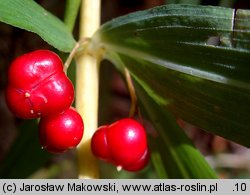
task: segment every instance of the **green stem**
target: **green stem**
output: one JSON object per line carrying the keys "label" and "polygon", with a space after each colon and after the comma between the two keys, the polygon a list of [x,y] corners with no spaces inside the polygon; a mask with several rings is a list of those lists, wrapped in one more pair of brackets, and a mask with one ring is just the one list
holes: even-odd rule
{"label": "green stem", "polygon": [[79,9],[81,1],[82,0],[67,0],[66,2],[66,6],[64,20],[65,25],[67,26],[70,31],[71,32],[72,32],[75,24],[76,19]]}
{"label": "green stem", "polygon": [[[82,52],[76,59],[77,64],[76,83],[76,108],[83,118],[84,122],[84,134],[83,138],[81,142],[77,148],[78,164],[79,172],[79,178],[99,178],[99,172],[97,163],[96,159],[92,154],[90,145],[92,136],[97,128],[98,122],[98,105],[99,63],[99,59],[90,55],[86,52]],[[81,8],[80,23],[80,35],[79,40],[83,39],[87,37],[91,37],[98,28],[100,24],[100,0],[82,0]]]}

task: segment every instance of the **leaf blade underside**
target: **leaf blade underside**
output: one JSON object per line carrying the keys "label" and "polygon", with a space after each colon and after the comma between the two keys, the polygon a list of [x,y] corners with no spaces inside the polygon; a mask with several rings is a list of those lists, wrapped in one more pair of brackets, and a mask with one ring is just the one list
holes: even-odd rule
{"label": "leaf blade underside", "polygon": [[249,11],[245,10],[235,10],[228,8],[205,6],[175,5],[167,5],[135,13],[115,19],[103,25],[95,35],[93,39],[97,47],[104,47],[107,51],[105,57],[110,60],[120,69],[123,63],[132,74],[140,78],[143,84],[144,89],[151,92],[151,98],[160,103],[162,107],[172,112],[176,117],[181,118],[209,132],[219,135],[248,147],[250,146],[248,139],[250,135],[250,103],[250,67],[248,64],[250,61],[250,38]]}
{"label": "leaf blade underside", "polygon": [[9,0],[7,1],[0,1],[0,22],[3,22],[13,26],[33,32],[39,35],[43,39],[51,45],[61,51],[66,52],[71,51],[74,46],[75,41],[72,35],[63,22],[47,11],[34,1],[32,0]]}

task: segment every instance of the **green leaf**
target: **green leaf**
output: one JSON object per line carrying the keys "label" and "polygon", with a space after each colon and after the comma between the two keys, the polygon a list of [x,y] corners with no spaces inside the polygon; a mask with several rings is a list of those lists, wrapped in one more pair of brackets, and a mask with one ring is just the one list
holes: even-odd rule
{"label": "green leaf", "polygon": [[120,60],[127,67],[132,74],[140,79],[140,83],[155,102],[165,109],[170,110],[172,114],[189,122],[205,130],[219,135],[249,147],[250,127],[250,64],[250,25],[249,10],[235,10],[227,8],[208,6],[174,5],[167,5],[139,12],[118,18],[104,24],[94,36],[93,41],[95,48],[104,48],[106,52],[105,57],[111,60],[119,68]]}
{"label": "green leaf", "polygon": [[175,120],[171,114],[156,103],[150,96],[142,87],[146,87],[147,86],[142,86],[138,83],[141,83],[140,78],[134,77],[137,85],[136,86],[137,92],[140,98],[141,103],[152,123],[158,134],[153,136],[150,140],[152,148],[157,148],[151,153],[151,158],[154,164],[158,174],[162,178],[217,178],[217,177],[214,171],[208,164],[204,158],[187,137],[182,130],[177,124]]}
{"label": "green leaf", "polygon": [[81,0],[67,0],[66,2],[66,6],[64,20],[66,26],[67,26],[71,33],[73,31],[75,23],[79,9],[80,8]]}
{"label": "green leaf", "polygon": [[45,163],[51,156],[50,154],[46,152],[41,149],[41,145],[39,144],[38,133],[38,124],[36,120],[28,120],[23,122],[19,130],[19,134],[2,163],[0,167],[0,178],[9,179],[21,179],[26,178],[32,174],[35,171],[42,167]]}
{"label": "green leaf", "polygon": [[60,20],[50,13],[43,8],[33,0],[10,0],[6,1],[2,0],[0,3],[0,21],[11,25],[20,28],[33,32],[37,34],[48,43],[56,48],[61,51],[67,52],[71,51],[75,43],[75,41],[72,35],[65,25]]}

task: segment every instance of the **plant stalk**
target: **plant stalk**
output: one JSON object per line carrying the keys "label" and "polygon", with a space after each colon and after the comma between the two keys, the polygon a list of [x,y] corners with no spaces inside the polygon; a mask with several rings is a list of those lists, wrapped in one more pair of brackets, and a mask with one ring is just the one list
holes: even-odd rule
{"label": "plant stalk", "polygon": [[66,6],[64,20],[65,25],[67,26],[71,33],[73,31],[75,24],[75,23],[79,9],[81,1],[82,0],[67,0],[66,2]]}
{"label": "plant stalk", "polygon": [[[92,136],[97,128],[98,124],[98,99],[99,77],[99,59],[89,55],[87,52],[83,52],[79,55],[77,55],[76,61],[77,65],[76,82],[76,108],[81,115],[84,121],[84,135],[82,140],[80,144],[78,145],[77,150],[79,178],[90,179],[99,177],[99,172],[97,163],[96,159],[92,154],[90,145]],[[80,30],[79,39],[83,39],[87,37],[91,37],[100,25],[100,11],[101,0],[82,0],[81,6],[80,21]]]}
{"label": "plant stalk", "polygon": [[129,117],[134,117],[135,113],[136,113],[137,105],[137,98],[135,90],[131,76],[127,68],[124,68],[124,72],[126,81],[130,96],[131,100],[131,104],[129,113]]}

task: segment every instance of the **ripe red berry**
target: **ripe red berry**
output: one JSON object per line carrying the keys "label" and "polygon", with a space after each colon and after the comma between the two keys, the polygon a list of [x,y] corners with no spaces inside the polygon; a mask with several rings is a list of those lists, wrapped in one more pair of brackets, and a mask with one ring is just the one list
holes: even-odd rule
{"label": "ripe red berry", "polygon": [[107,133],[108,126],[106,125],[98,128],[94,134],[91,140],[91,149],[94,155],[101,159],[106,161],[110,161],[111,157],[108,146],[107,141],[106,133]]}
{"label": "ripe red berry", "polygon": [[39,124],[39,134],[40,142],[43,148],[44,148],[48,151],[54,153],[58,153],[66,151],[68,149],[76,147],[78,145],[82,138],[84,130],[84,126],[83,121],[80,115],[76,112],[74,108],[70,107],[69,109],[62,113],[55,115],[51,115],[46,117],[42,117]]}
{"label": "ripe red berry", "polygon": [[108,129],[107,136],[107,140],[109,147],[110,152],[112,155],[113,160],[119,165],[123,167],[125,167],[135,163],[136,162],[141,158],[147,149],[147,140],[145,131],[142,125],[133,119],[127,118],[118,121],[110,125]]}
{"label": "ripe red berry", "polygon": [[146,166],[149,161],[150,154],[149,153],[148,148],[144,153],[142,157],[136,162],[135,162],[132,164],[128,166],[125,166],[121,167],[125,170],[130,171],[138,171],[142,169]]}
{"label": "ripe red berry", "polygon": [[74,89],[72,84],[63,71],[63,65],[61,59],[53,52],[46,50],[38,50],[23,55],[15,59],[10,66],[8,74],[8,83],[6,91],[6,100],[10,109],[17,117],[24,118],[36,118],[61,112],[69,108],[73,101],[74,97]]}
{"label": "ripe red berry", "polygon": [[149,153],[147,145],[146,133],[142,125],[136,121],[130,118],[126,118],[118,121],[108,126],[100,126],[94,134],[91,141],[91,148],[94,155],[99,159],[107,161],[116,165],[128,171],[138,171],[144,168],[147,164],[149,160]]}

